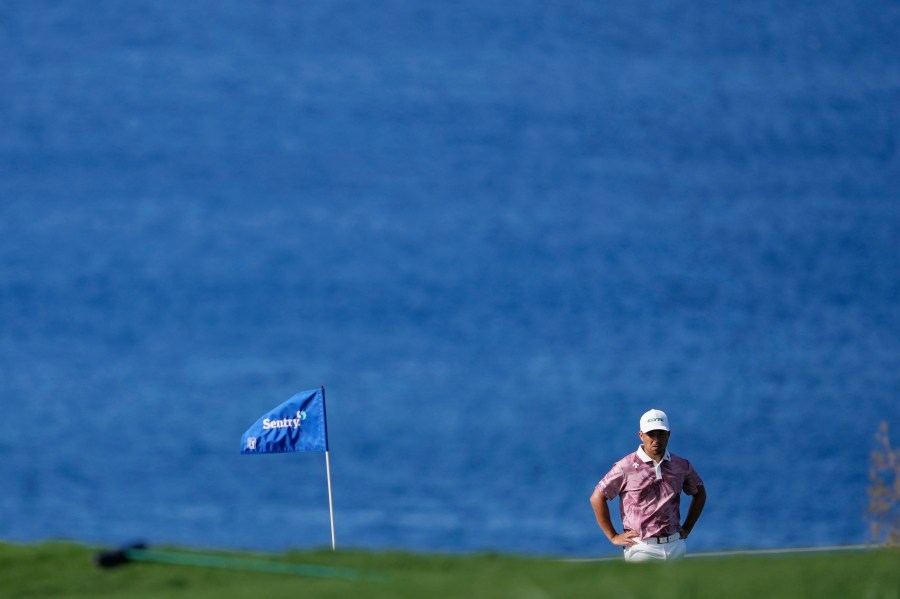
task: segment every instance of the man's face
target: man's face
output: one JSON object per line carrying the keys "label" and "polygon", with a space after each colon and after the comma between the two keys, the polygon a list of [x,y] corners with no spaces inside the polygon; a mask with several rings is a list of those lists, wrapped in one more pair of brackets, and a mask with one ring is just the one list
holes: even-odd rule
{"label": "man's face", "polygon": [[654,430],[646,433],[640,432],[639,434],[645,452],[649,455],[661,456],[665,454],[666,448],[668,443],[670,432],[662,430]]}

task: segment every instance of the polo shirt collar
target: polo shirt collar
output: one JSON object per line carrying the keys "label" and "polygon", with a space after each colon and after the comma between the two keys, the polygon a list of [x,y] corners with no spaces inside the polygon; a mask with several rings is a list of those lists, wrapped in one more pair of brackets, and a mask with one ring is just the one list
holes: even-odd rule
{"label": "polo shirt collar", "polygon": [[662,479],[662,463],[665,461],[671,461],[671,456],[668,450],[667,450],[659,464],[657,463],[644,451],[642,446],[639,446],[636,454],[639,459],[646,463],[650,463],[654,467],[655,473],[655,477],[658,481]]}
{"label": "polo shirt collar", "polygon": [[[644,451],[642,446],[639,446],[637,452],[637,457],[644,462],[656,462]],[[663,457],[663,461],[671,461],[671,456],[669,451],[667,450]]]}

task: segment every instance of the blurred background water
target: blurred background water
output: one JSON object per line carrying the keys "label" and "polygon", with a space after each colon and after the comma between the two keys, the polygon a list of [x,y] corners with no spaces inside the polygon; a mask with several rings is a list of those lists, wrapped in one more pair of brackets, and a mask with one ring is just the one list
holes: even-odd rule
{"label": "blurred background water", "polygon": [[900,379],[900,155],[900,5],[896,2],[621,3],[555,2],[198,2],[8,2],[0,12],[0,539],[28,541],[60,537],[107,544],[130,540],[273,550],[329,544],[324,462],[319,454],[249,458],[238,455],[240,434],[262,413],[301,390],[326,385],[338,546],[468,552],[491,549],[535,554],[598,555],[615,553],[597,528],[587,497],[613,461],[637,448],[637,417],[650,406],[667,410],[674,426],[669,449],[690,459],[706,481],[711,500],[690,542],[695,550],[864,543],[868,457],[880,421],[898,426]]}

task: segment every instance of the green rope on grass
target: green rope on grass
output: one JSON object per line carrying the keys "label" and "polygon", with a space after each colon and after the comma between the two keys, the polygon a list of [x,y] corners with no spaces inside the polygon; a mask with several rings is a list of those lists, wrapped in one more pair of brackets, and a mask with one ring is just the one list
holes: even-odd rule
{"label": "green rope on grass", "polygon": [[310,577],[349,580],[385,580],[380,576],[349,569],[324,566],[288,563],[199,554],[170,552],[153,550],[137,549],[129,549],[124,552],[129,560],[136,561],[237,570],[244,570],[271,573],[288,574]]}

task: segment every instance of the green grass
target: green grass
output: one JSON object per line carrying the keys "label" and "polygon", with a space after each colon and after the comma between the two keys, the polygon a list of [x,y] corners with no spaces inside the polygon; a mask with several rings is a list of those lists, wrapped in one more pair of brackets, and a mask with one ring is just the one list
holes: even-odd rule
{"label": "green grass", "polygon": [[613,597],[617,599],[677,597],[696,599],[792,597],[882,599],[900,599],[900,551],[887,549],[831,554],[706,558],[663,564],[626,564],[618,561],[573,563],[556,560],[489,554],[458,556],[393,552],[327,551],[294,552],[277,555],[249,554],[217,554],[242,560],[262,560],[350,569],[382,576],[383,580],[344,580],[194,566],[138,562],[103,571],[92,564],[96,549],[69,543],[22,545],[0,543],[0,598],[102,598],[106,597],[219,599],[273,597],[464,597],[468,599],[487,597]]}

